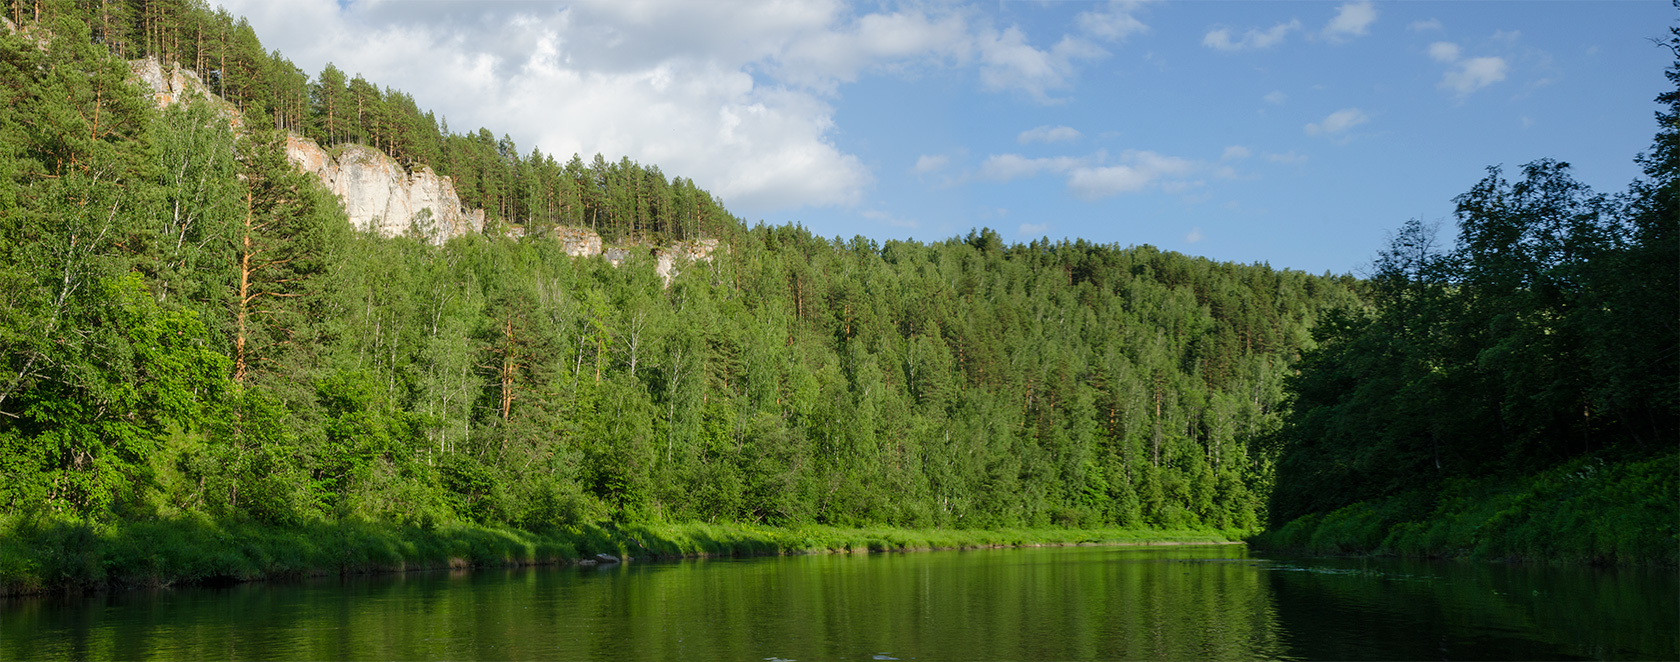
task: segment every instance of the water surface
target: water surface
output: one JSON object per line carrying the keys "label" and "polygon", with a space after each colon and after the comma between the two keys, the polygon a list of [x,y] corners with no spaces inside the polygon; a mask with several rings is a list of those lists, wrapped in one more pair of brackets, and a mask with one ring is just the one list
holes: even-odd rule
{"label": "water surface", "polygon": [[1680,643],[1680,580],[1672,571],[1606,570],[1441,562],[1267,558],[1235,545],[1186,547],[1082,547],[859,555],[827,555],[462,572],[434,572],[0,601],[0,659],[731,659],[735,660],[1206,659],[1676,659]]}

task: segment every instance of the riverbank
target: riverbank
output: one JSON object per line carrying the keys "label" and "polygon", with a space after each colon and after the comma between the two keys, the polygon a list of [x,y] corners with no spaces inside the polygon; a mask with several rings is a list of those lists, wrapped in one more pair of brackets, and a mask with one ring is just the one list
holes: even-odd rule
{"label": "riverbank", "polygon": [[602,553],[637,559],[654,559],[820,553],[852,553],[1090,544],[1119,545],[1218,543],[1241,541],[1242,531],[1194,531],[1034,529],[982,530],[808,527],[782,528],[697,523],[641,525],[590,524],[535,531],[464,524],[422,528],[352,521],[320,522],[283,528],[254,523],[182,519],[100,524],[73,522],[0,522],[0,596],[62,591],[88,591],[139,587],[244,582],[326,575],[398,572],[413,570],[579,563]]}
{"label": "riverbank", "polygon": [[1451,482],[1439,493],[1418,491],[1380,500],[1357,503],[1329,513],[1304,516],[1249,540],[1254,547],[1330,555],[1373,555],[1522,561],[1610,566],[1680,566],[1680,455],[1667,454],[1654,458],[1628,461],[1582,458],[1532,476]]}

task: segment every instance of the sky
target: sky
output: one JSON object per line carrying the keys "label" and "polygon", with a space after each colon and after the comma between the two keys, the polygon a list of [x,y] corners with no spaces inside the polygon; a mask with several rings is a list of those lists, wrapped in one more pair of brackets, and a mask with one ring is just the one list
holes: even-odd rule
{"label": "sky", "polygon": [[572,154],[624,157],[696,181],[748,222],[799,223],[820,236],[937,241],[989,226],[1009,242],[1078,238],[1321,273],[1361,273],[1394,229],[1412,217],[1451,228],[1454,197],[1468,190],[1494,165],[1518,177],[1521,165],[1544,157],[1570,162],[1580,180],[1603,192],[1619,191],[1640,174],[1633,157],[1650,145],[1671,52],[1655,44],[1680,17],[1667,0],[1507,2],[1216,2],[1056,1],[843,3],[823,0],[621,0],[605,2],[422,0],[220,0],[215,3],[250,21],[260,38],[313,76],[328,64],[410,94],[459,133],[482,127],[565,160]]}

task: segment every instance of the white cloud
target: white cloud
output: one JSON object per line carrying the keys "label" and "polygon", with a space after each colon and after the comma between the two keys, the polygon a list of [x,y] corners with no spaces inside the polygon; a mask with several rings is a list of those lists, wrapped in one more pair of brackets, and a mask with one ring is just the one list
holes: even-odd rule
{"label": "white cloud", "polygon": [[1025,35],[1017,28],[1011,27],[1001,32],[989,30],[977,35],[975,39],[980,61],[980,77],[983,87],[989,91],[1022,91],[1040,103],[1055,103],[1060,100],[1050,96],[1049,91],[1064,89],[1069,86],[1075,73],[1074,60],[1101,58],[1109,53],[1094,44],[1067,35],[1049,50],[1040,50],[1027,43]]}
{"label": "white cloud", "polygon": [[1440,88],[1452,90],[1461,98],[1467,96],[1471,93],[1505,79],[1508,67],[1504,58],[1494,57],[1477,57],[1456,62],[1444,75],[1439,84]]}
{"label": "white cloud", "polygon": [[1220,28],[1209,31],[1204,37],[1202,44],[1207,47],[1225,51],[1237,51],[1269,48],[1281,42],[1290,32],[1300,29],[1301,25],[1297,19],[1286,23],[1280,23],[1267,30],[1251,29],[1247,30],[1240,39],[1233,40],[1232,31],[1228,28]]}
{"label": "white cloud", "polygon": [[1064,126],[1041,126],[1021,132],[1016,139],[1022,145],[1038,142],[1048,143],[1070,141],[1076,140],[1082,136],[1080,132],[1070,127]]}
{"label": "white cloud", "polygon": [[1082,31],[1095,37],[1110,41],[1122,40],[1134,34],[1145,32],[1150,28],[1133,15],[1140,3],[1135,1],[1119,0],[1112,0],[1103,10],[1081,12],[1076,18],[1076,22]]}
{"label": "white cloud", "polygon": [[[1087,200],[1093,200],[1121,194],[1142,191],[1166,178],[1189,174],[1195,168],[1195,164],[1185,159],[1165,156],[1150,151],[1128,151],[1122,154],[1121,164],[1109,166],[1086,166],[1073,169],[1069,174],[1067,186],[1077,196]],[[1183,182],[1166,182],[1166,185],[1181,184]]]}
{"label": "white cloud", "polygon": [[1461,99],[1478,90],[1505,79],[1508,67],[1507,63],[1503,58],[1490,56],[1462,59],[1460,48],[1454,43],[1442,41],[1432,43],[1427,50],[1429,56],[1437,62],[1450,65],[1438,85],[1441,89],[1451,90]]}
{"label": "white cloud", "polygon": [[1160,182],[1160,187],[1163,192],[1176,195],[1186,193],[1205,184],[1204,180],[1185,181],[1187,180],[1170,180]]}
{"label": "white cloud", "polygon": [[1308,124],[1303,128],[1308,135],[1334,135],[1343,134],[1353,127],[1368,122],[1369,118],[1364,112],[1357,108],[1347,108],[1333,112],[1321,122]]}
{"label": "white cloud", "polygon": [[969,25],[960,13],[934,17],[918,12],[902,12],[890,14],[868,14],[839,29],[818,31],[791,42],[784,53],[775,58],[772,68],[783,80],[833,92],[838,82],[854,82],[861,71],[883,63],[901,63],[907,60],[928,59],[939,62],[959,62],[966,58],[969,47]]}
{"label": "white cloud", "polygon": [[944,155],[923,155],[918,158],[913,170],[919,174],[924,174],[934,172],[943,169],[949,162],[949,157]]}
{"label": "white cloud", "polygon": [[1202,184],[1181,179],[1202,167],[1193,161],[1142,150],[1127,150],[1121,154],[1116,163],[1108,164],[1106,154],[1100,151],[1091,156],[1082,158],[1064,157],[1027,158],[1018,154],[1001,154],[988,157],[975,176],[980,179],[1003,182],[1049,173],[1066,175],[1068,189],[1083,200],[1094,200],[1124,193],[1138,192],[1154,187],[1170,192],[1180,192]]}
{"label": "white cloud", "polygon": [[1246,147],[1238,145],[1233,145],[1226,148],[1223,153],[1221,159],[1223,161],[1238,160],[1245,159],[1251,156],[1252,152]]}
{"label": "white cloud", "polygon": [[1205,238],[1200,227],[1193,227],[1191,231],[1185,236],[1184,240],[1188,243],[1195,243],[1199,242]]}
{"label": "white cloud", "polygon": [[1377,11],[1370,0],[1361,0],[1356,2],[1347,2],[1339,7],[1336,15],[1326,26],[1322,32],[1323,37],[1332,42],[1340,42],[1367,34],[1369,26],[1377,19]]}
{"label": "white cloud", "polygon": [[1270,162],[1285,165],[1296,165],[1303,164],[1309,160],[1307,156],[1292,151],[1285,153],[1271,153],[1265,154],[1263,158]]}
{"label": "white cloud", "polygon": [[1046,234],[1050,227],[1049,223],[1040,223],[1036,224],[1022,224],[1017,228],[1017,236],[1028,237],[1026,236],[1037,237],[1042,236]]}
{"label": "white cloud", "polygon": [[915,229],[919,227],[919,223],[913,220],[902,219],[886,212],[874,209],[868,209],[859,213],[863,218],[893,227],[909,229]]}
{"label": "white cloud", "polygon": [[1438,62],[1447,63],[1451,63],[1459,59],[1460,53],[1459,47],[1455,43],[1441,41],[1432,43],[1427,50],[1430,57]]}
{"label": "white cloud", "polygon": [[1437,31],[1443,29],[1443,24],[1437,19],[1432,18],[1425,20],[1418,20],[1414,21],[1408,25],[1408,30],[1420,32],[1425,31]]}
{"label": "white cloud", "polygon": [[1056,157],[1028,158],[1015,153],[989,156],[982,164],[978,174],[979,178],[1000,182],[1006,182],[1016,179],[1032,177],[1045,172],[1059,173],[1068,171],[1086,162],[1086,160],[1070,157]]}

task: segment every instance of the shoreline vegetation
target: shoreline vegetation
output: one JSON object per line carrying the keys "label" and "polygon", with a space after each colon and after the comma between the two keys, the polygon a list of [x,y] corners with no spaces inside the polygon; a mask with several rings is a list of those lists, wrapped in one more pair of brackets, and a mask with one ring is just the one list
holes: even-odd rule
{"label": "shoreline vegetation", "polygon": [[1680,567],[1680,454],[1671,453],[1652,458],[1621,460],[1585,457],[1533,475],[1452,481],[1439,491],[1415,490],[1300,517],[1247,539],[1254,548],[1320,555],[1369,555],[1598,565]]}
{"label": "shoreline vegetation", "polygon": [[1238,544],[1250,532],[1233,530],[1021,529],[971,530],[880,527],[854,528],[822,526],[780,527],[702,523],[623,525],[608,523],[558,527],[540,531],[461,523],[426,528],[356,521],[322,522],[291,527],[183,519],[103,524],[72,522],[4,524],[0,538],[0,597],[139,588],[283,580],[317,576],[371,574],[428,570],[577,564],[592,562],[597,553],[638,561],[838,553],[869,553],[1085,545],[1141,546],[1199,544]]}

